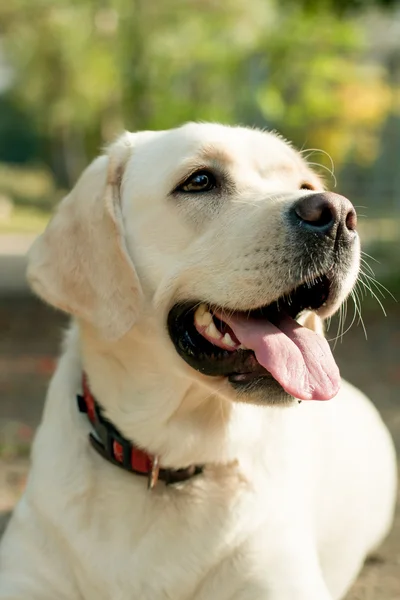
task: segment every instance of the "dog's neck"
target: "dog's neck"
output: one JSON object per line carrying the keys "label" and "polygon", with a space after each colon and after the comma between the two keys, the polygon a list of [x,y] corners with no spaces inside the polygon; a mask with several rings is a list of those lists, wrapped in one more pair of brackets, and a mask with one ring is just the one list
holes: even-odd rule
{"label": "dog's neck", "polygon": [[[152,454],[159,455],[163,465],[174,468],[180,468],[184,465],[214,463],[228,463],[247,453],[253,441],[259,436],[265,438],[265,424],[276,431],[276,421],[281,421],[286,410],[236,403],[223,396],[224,382],[221,382],[221,391],[209,389],[181,365],[179,355],[168,355],[168,360],[162,361],[167,352],[176,352],[161,340],[156,343],[148,341],[145,332],[151,330],[151,324],[145,323],[142,331],[135,329],[121,340],[111,343],[104,341],[92,330],[85,326],[80,327],[80,344],[82,367],[87,375],[92,392],[103,409],[106,417],[129,439]],[[275,435],[271,435],[270,443]]]}

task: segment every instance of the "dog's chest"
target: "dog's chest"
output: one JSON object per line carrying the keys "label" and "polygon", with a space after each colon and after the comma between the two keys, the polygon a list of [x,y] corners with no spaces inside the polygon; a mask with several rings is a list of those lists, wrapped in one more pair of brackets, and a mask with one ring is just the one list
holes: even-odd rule
{"label": "dog's chest", "polygon": [[120,496],[112,489],[93,512],[89,530],[81,530],[73,543],[77,556],[75,561],[77,582],[83,597],[113,598],[151,600],[203,598],[202,588],[210,582],[224,580],[224,589],[228,589],[228,581],[237,576],[237,558],[235,569],[226,568],[231,559],[247,542],[247,538],[257,527],[257,520],[262,520],[259,499],[246,483],[230,475],[225,486],[218,485],[213,481],[192,481],[174,489],[164,487],[150,493],[139,481],[137,493],[132,497]]}

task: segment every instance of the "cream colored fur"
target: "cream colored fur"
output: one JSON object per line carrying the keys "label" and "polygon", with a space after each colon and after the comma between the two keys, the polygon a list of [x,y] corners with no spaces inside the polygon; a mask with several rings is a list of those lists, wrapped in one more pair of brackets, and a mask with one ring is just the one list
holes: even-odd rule
{"label": "cream colored fur", "polygon": [[[334,600],[342,598],[356,576],[367,554],[380,543],[391,525],[396,487],[395,458],[391,440],[376,410],[360,392],[344,381],[339,396],[329,402],[306,402],[285,406],[240,402],[226,380],[205,377],[188,367],[175,351],[166,331],[166,317],[173,303],[189,298],[243,310],[270,303],[287,290],[290,273],[281,265],[283,255],[296,262],[302,249],[285,247],[283,210],[304,191],[298,191],[304,180],[318,190],[322,185],[296,152],[275,135],[247,129],[191,123],[174,131],[125,134],[86,170],[31,251],[28,276],[35,291],[49,303],[75,316],[56,372],[50,384],[43,420],[34,443],[29,482],[2,542],[0,558],[0,600]],[[166,487],[162,482],[148,492],[145,479],[123,472],[101,459],[88,444],[89,423],[77,410],[74,397],[80,390],[82,370],[86,371],[94,394],[123,435],[160,457],[164,466],[178,468],[193,464],[206,464],[204,474],[178,485]],[[221,166],[235,182],[234,189],[217,196],[180,198],[171,192],[194,168]],[[355,284],[359,259],[357,246],[350,269],[343,277],[340,297],[322,316],[333,312]],[[320,318],[305,314],[306,325],[323,333]]]}

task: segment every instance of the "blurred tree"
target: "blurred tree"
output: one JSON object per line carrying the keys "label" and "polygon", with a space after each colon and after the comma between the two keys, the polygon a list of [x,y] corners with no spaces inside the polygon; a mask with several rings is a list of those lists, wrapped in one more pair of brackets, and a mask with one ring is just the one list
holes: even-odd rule
{"label": "blurred tree", "polygon": [[[322,146],[340,162],[350,148],[360,159],[367,160],[374,155],[377,132],[391,105],[391,93],[384,70],[370,58],[364,57],[364,43],[361,25],[353,16],[354,10],[362,4],[356,0],[227,0],[222,3],[214,0],[58,0],[8,0],[0,6],[0,32],[6,55],[13,68],[12,94],[21,110],[32,118],[31,129],[40,132],[40,155],[52,168],[61,184],[69,184],[105,141],[112,139],[124,126],[130,129],[165,128],[193,119],[241,122],[277,128],[299,145]],[[391,0],[375,0],[375,4],[389,4]]]}
{"label": "blurred tree", "polygon": [[28,161],[39,154],[39,137],[28,112],[21,109],[15,99],[7,94],[0,97],[0,162],[6,161],[16,163],[23,163]]}

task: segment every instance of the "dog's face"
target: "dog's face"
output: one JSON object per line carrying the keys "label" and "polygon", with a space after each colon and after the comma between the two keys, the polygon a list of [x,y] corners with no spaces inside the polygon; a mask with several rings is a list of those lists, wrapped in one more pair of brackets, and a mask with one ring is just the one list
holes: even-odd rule
{"label": "dog's face", "polygon": [[[33,250],[29,274],[33,287],[44,299],[90,322],[108,337],[120,337],[144,317],[153,314],[161,336],[180,354],[182,369],[218,388],[223,380],[232,398],[274,402],[292,397],[327,399],[337,394],[339,375],[316,316],[323,318],[333,314],[354,285],[359,265],[359,245],[354,207],[344,197],[325,192],[321,183],[296,151],[275,135],[249,129],[206,124],[190,124],[176,130],[125,135],[109,152],[109,157],[98,158],[81,179]],[[318,330],[318,334],[297,324],[301,321]],[[67,241],[73,249],[64,248]]]}

